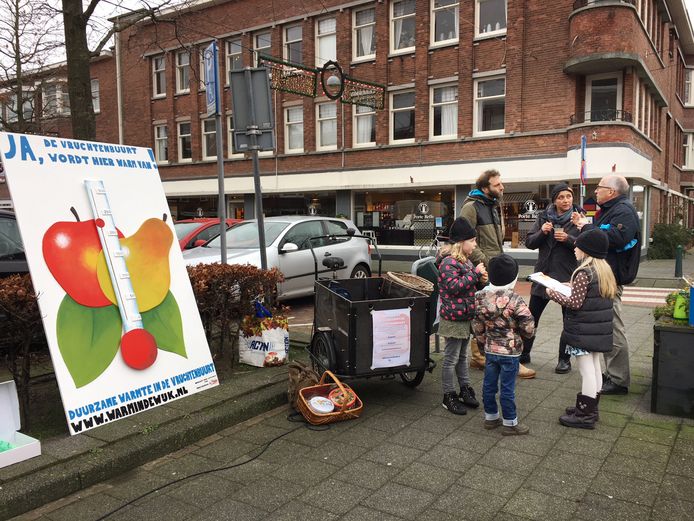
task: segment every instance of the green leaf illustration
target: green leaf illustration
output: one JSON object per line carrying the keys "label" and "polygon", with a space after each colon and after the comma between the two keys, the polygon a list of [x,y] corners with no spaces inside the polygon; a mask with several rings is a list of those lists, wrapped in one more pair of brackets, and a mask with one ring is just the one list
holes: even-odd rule
{"label": "green leaf illustration", "polygon": [[79,388],[91,382],[101,375],[114,359],[120,344],[122,325],[118,309],[114,306],[109,306],[94,308],[83,306],[74,301],[69,295],[65,296],[58,310],[56,326],[59,350],[77,388]]}
{"label": "green leaf illustration", "polygon": [[187,358],[183,336],[182,323],[180,311],[177,303],[172,293],[169,291],[161,304],[141,314],[145,329],[155,337],[158,348]]}

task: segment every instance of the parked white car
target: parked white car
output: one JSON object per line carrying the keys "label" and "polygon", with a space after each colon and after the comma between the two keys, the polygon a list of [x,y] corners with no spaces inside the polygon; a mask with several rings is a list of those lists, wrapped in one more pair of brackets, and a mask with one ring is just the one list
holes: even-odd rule
{"label": "parked white car", "polygon": [[[310,295],[314,292],[315,266],[308,239],[331,234],[344,235],[351,229],[358,233],[356,226],[350,220],[330,217],[278,216],[264,219],[267,264],[268,268],[277,267],[284,275],[285,281],[278,286],[278,298],[282,300]],[[332,276],[332,272],[321,263],[327,257],[338,257],[344,260],[344,267],[337,271],[337,278],[365,278],[371,275],[369,249],[367,240],[357,237],[335,237],[311,241],[318,265],[318,276]],[[232,264],[249,264],[260,267],[260,256],[257,221],[249,220],[237,224],[229,229],[226,234],[227,250],[227,263]],[[187,265],[220,262],[220,237],[218,236],[203,246],[184,251],[183,256]]]}

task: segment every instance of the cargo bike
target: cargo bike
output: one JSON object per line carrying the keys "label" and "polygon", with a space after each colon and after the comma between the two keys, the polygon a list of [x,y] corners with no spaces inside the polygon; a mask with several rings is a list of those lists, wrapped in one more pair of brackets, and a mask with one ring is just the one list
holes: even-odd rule
{"label": "cargo bike", "polygon": [[[311,340],[308,351],[314,367],[319,373],[330,371],[341,379],[400,376],[405,386],[416,387],[421,383],[427,371],[432,372],[436,364],[430,357],[430,336],[436,312],[436,295],[432,296],[427,289],[417,287],[422,282],[430,284],[420,277],[389,273],[381,277],[382,259],[374,238],[361,235],[350,229],[347,234],[315,237],[308,239],[314,259],[315,286],[314,316]],[[316,240],[324,239],[363,238],[374,248],[378,258],[378,277],[347,279],[336,279],[336,272],[344,266],[343,259],[328,255],[322,260],[322,265],[332,272],[333,278],[319,278],[318,260],[312,245]],[[398,356],[390,356],[397,351]]]}

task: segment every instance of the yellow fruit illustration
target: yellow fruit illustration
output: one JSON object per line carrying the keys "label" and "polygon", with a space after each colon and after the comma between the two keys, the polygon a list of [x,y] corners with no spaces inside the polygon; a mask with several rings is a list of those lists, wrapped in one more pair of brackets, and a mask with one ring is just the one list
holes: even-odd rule
{"label": "yellow fruit illustration", "polygon": [[[132,235],[119,240],[121,245],[140,312],[145,312],[161,304],[169,291],[170,281],[169,253],[173,240],[173,234],[170,228],[162,219],[150,218],[142,223],[139,229]],[[117,303],[103,251],[99,253],[97,264],[97,275],[100,287],[104,294],[113,304]]]}

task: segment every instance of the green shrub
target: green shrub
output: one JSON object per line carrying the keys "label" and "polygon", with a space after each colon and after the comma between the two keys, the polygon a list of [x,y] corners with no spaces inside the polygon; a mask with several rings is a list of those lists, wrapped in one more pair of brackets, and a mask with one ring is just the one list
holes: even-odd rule
{"label": "green shrub", "polygon": [[656,224],[653,229],[652,242],[648,250],[648,255],[649,259],[674,259],[677,245],[682,245],[685,250],[689,247],[694,239],[694,235],[693,231],[679,224]]}

